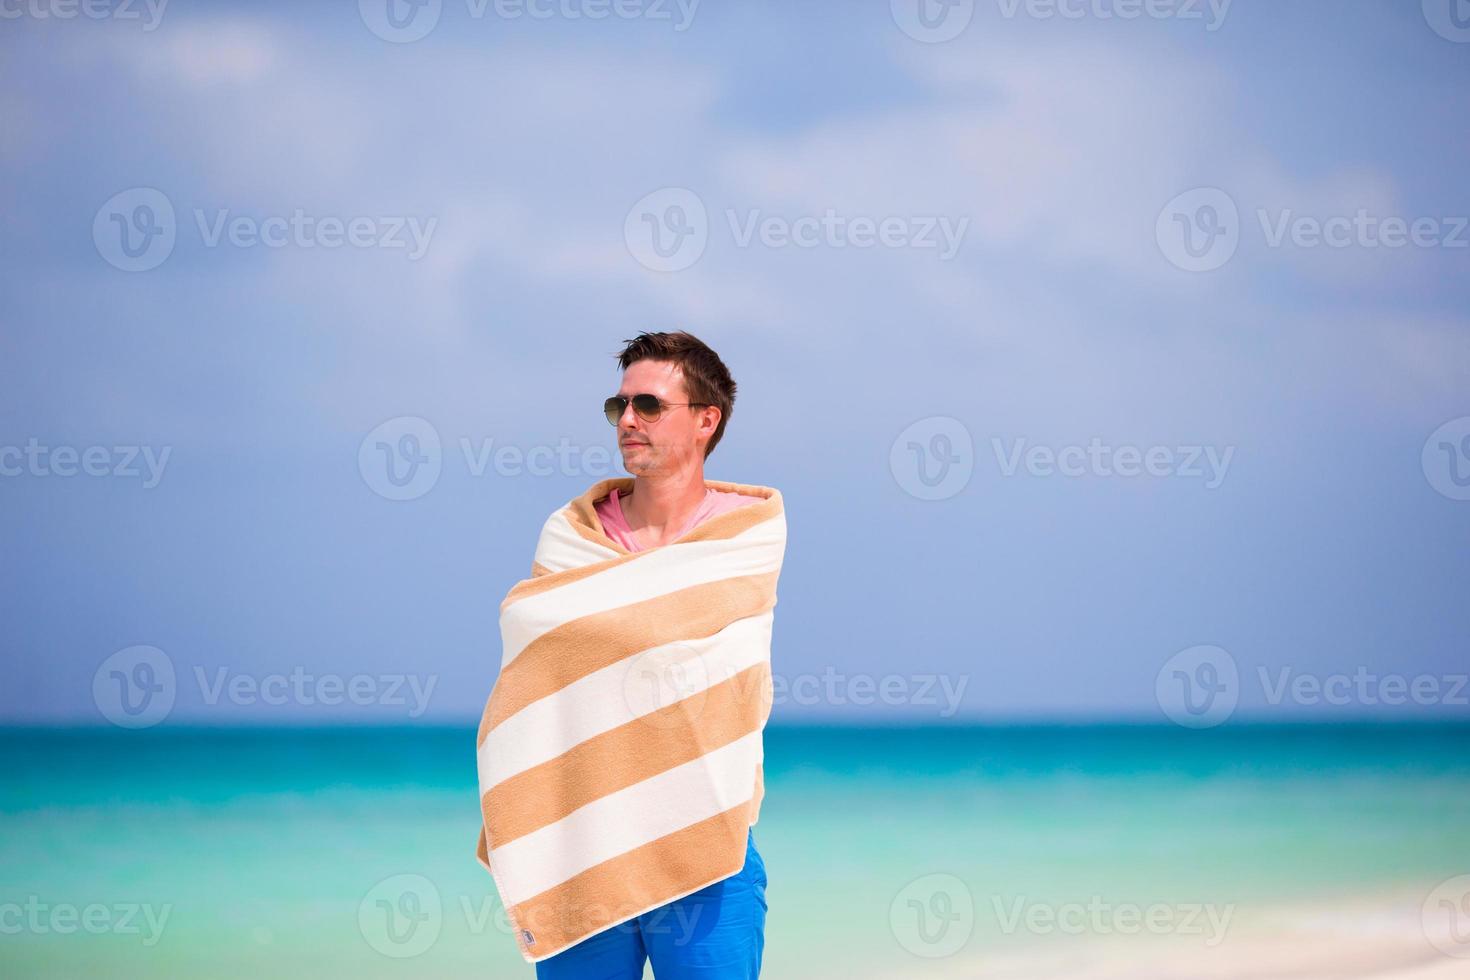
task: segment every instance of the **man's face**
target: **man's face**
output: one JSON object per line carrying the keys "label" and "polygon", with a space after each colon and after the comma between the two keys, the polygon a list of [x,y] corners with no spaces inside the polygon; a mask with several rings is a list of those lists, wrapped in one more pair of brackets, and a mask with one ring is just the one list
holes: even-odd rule
{"label": "man's face", "polygon": [[655,394],[663,403],[677,403],[676,407],[666,407],[656,422],[648,422],[638,415],[630,403],[625,409],[617,425],[618,441],[625,469],[635,475],[675,473],[691,462],[702,459],[702,448],[718,424],[720,411],[712,406],[685,407],[690,398],[685,386],[681,370],[675,362],[644,359],[631,364],[625,371],[617,394],[630,398],[639,393]]}

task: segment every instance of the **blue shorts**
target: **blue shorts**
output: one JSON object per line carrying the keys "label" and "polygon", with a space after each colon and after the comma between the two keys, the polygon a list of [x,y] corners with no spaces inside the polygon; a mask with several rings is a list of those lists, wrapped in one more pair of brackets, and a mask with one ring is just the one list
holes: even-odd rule
{"label": "blue shorts", "polygon": [[755,846],[753,832],[748,834],[746,860],[741,872],[592,936],[561,952],[535,964],[537,980],[641,980],[646,960],[650,961],[656,980],[757,980],[763,954],[767,880],[764,863]]}

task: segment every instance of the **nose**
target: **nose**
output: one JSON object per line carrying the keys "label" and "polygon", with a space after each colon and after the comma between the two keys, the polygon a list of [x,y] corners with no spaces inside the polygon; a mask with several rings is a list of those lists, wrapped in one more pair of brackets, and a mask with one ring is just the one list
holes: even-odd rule
{"label": "nose", "polygon": [[630,432],[637,431],[638,425],[642,420],[637,414],[630,402],[624,409],[619,421],[618,428],[620,435],[625,436]]}

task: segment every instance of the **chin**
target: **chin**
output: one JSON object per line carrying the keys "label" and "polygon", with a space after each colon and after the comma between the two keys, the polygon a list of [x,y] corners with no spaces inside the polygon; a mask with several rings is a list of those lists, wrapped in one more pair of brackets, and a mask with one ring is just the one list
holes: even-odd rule
{"label": "chin", "polygon": [[631,473],[637,474],[648,471],[652,468],[652,461],[641,454],[624,452],[623,457],[623,464],[625,469]]}

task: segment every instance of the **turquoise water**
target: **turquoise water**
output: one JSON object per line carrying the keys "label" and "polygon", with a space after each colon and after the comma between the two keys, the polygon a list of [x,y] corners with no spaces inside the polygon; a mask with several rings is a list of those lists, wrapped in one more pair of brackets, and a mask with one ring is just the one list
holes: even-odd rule
{"label": "turquoise water", "polygon": [[[936,975],[965,957],[1048,939],[1001,926],[1007,907],[1075,902],[1230,903],[1246,909],[1429,886],[1470,869],[1470,727],[1226,727],[1205,731],[1156,727],[838,729],[772,728],[766,733],[767,797],[755,835],[770,870],[766,977]],[[7,773],[0,799],[0,975],[10,977],[530,977],[504,928],[491,879],[473,860],[478,814],[471,725],[464,728],[8,732],[0,735]],[[916,879],[944,875],[944,900],[920,893],[919,903],[948,915],[956,899],[973,905],[973,934],[950,956],[937,946],[918,949],[904,917]]]}

